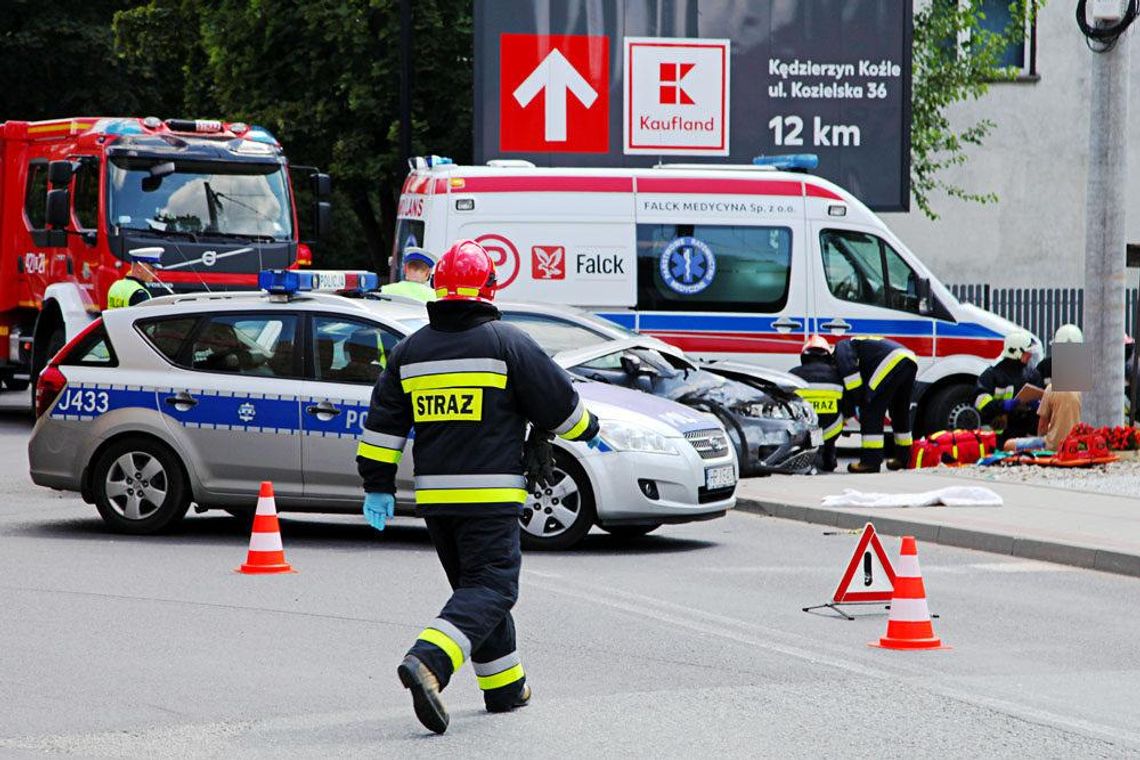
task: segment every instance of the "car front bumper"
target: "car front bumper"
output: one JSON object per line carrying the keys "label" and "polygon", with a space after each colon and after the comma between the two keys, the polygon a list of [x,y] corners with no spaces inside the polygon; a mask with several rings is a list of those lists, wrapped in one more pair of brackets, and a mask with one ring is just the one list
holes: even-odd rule
{"label": "car front bumper", "polygon": [[[589,476],[594,491],[598,520],[602,525],[676,523],[710,519],[721,516],[735,505],[735,485],[710,491],[705,485],[706,469],[732,465],[735,476],[740,477],[734,456],[730,452],[716,458],[704,459],[683,439],[670,439],[682,453],[677,455],[621,451],[617,452],[594,453],[579,460]],[[647,482],[651,482],[658,498],[651,498],[642,487]]]}

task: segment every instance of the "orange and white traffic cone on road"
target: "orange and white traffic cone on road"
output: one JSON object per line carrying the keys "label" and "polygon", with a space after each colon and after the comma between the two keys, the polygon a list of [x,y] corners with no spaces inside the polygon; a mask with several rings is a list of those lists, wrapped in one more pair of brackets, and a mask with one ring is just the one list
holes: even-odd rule
{"label": "orange and white traffic cone on road", "polygon": [[275,505],[272,483],[267,481],[261,483],[259,497],[253,522],[247,561],[234,571],[245,574],[266,574],[295,572],[285,559],[278,518]]}
{"label": "orange and white traffic cone on road", "polygon": [[917,555],[916,540],[911,536],[903,536],[899,561],[895,566],[895,579],[886,634],[877,642],[869,642],[870,646],[892,649],[948,649],[934,634]]}

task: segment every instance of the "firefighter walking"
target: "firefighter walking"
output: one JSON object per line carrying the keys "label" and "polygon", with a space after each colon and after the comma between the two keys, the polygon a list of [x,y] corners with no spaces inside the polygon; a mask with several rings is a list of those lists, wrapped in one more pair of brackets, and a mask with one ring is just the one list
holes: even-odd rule
{"label": "firefighter walking", "polygon": [[917,370],[917,361],[913,352],[896,342],[885,338],[861,337],[842,341],[835,346],[835,357],[844,385],[844,417],[853,415],[857,406],[861,429],[862,446],[859,463],[848,464],[848,472],[859,473],[879,472],[883,462],[884,448],[884,417],[890,414],[895,448],[894,456],[887,460],[888,469],[897,470],[907,467],[912,441],[910,421],[910,407]]}
{"label": "firefighter walking", "polygon": [[489,255],[476,242],[458,241],[438,260],[432,282],[439,300],[428,304],[430,323],[395,346],[376,385],[356,458],[365,489],[364,514],[379,531],[393,514],[396,470],[408,434],[414,427],[416,511],[424,520],[453,592],[437,618],[423,630],[397,669],[402,684],[411,692],[415,713],[423,725],[437,734],[447,730],[449,718],[440,694],[465,661],[471,660],[488,712],[505,712],[526,704],[531,694],[516,647],[515,627],[510,611],[517,598],[521,560],[519,516],[528,494],[524,468],[524,438],[527,422],[569,440],[594,442],[599,422],[583,405],[567,376],[527,334],[501,321],[494,305],[495,271]]}
{"label": "firefighter walking", "polygon": [[832,472],[837,468],[836,442],[844,427],[844,417],[841,411],[844,389],[841,377],[835,363],[831,344],[820,335],[812,335],[805,343],[801,352],[801,365],[790,370],[792,374],[806,381],[807,388],[797,389],[796,393],[812,406],[817,415],[823,436],[823,444],[816,459],[816,468],[823,472]]}

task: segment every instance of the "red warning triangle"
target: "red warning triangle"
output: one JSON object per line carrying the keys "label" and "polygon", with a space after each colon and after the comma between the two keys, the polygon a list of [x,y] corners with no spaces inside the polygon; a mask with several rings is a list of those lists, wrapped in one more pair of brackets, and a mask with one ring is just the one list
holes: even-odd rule
{"label": "red warning triangle", "polygon": [[887,602],[891,601],[895,578],[895,572],[872,523],[867,522],[854,552],[833,596],[833,603],[870,602]]}

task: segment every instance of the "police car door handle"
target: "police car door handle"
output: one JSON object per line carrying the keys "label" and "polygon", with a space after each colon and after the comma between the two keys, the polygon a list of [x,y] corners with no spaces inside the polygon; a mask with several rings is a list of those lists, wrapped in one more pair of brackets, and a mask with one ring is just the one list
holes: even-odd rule
{"label": "police car door handle", "polygon": [[820,324],[820,328],[826,330],[847,330],[851,329],[851,324],[840,318]]}
{"label": "police car door handle", "polygon": [[794,330],[798,330],[802,328],[802,323],[785,317],[784,317],[772,323],[773,328],[775,328],[777,332],[783,333],[787,333]]}
{"label": "police car door handle", "polygon": [[336,416],[341,413],[341,409],[326,402],[322,402],[319,404],[306,407],[306,413],[315,416]]}
{"label": "police car door handle", "polygon": [[190,408],[197,405],[198,401],[186,392],[181,392],[174,396],[169,396],[164,399],[165,404],[179,408]]}

